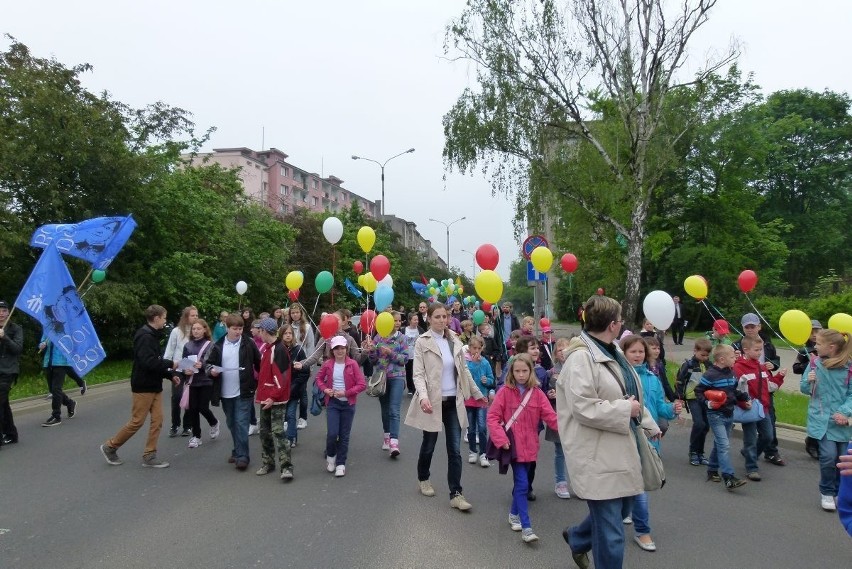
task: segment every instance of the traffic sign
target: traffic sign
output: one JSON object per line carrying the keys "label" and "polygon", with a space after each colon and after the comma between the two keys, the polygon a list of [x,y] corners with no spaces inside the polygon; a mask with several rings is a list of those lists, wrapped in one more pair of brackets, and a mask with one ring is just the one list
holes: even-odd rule
{"label": "traffic sign", "polygon": [[536,282],[547,282],[547,274],[537,271],[530,260],[527,265],[527,276],[528,286],[532,286]]}
{"label": "traffic sign", "polygon": [[530,257],[534,249],[541,246],[544,247],[549,247],[548,242],[544,236],[540,235],[532,235],[525,239],[522,246],[522,253],[525,259],[530,260]]}

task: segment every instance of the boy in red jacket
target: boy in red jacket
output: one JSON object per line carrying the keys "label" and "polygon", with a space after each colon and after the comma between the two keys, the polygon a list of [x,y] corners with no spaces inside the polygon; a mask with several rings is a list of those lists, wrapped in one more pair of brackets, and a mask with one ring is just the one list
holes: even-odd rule
{"label": "boy in red jacket", "polygon": [[761,477],[757,460],[771,442],[773,437],[773,428],[769,412],[770,406],[770,393],[776,391],[783,383],[787,370],[783,369],[773,375],[760,360],[763,353],[763,341],[758,337],[752,337],[746,336],[742,341],[742,353],[743,357],[736,361],[734,368],[735,375],[739,380],[747,382],[749,394],[751,399],[760,401],[765,410],[765,415],[760,421],[743,424],[743,446],[741,453],[745,458],[747,478],[753,481],[760,481]]}
{"label": "boy in red jacket", "polygon": [[261,407],[259,419],[259,434],[262,446],[262,465],[256,472],[257,476],[265,475],[275,470],[276,462],[276,442],[277,444],[277,455],[281,470],[280,479],[287,481],[293,479],[293,466],[291,460],[291,445],[284,428],[286,411],[291,389],[291,362],[289,349],[280,343],[277,336],[278,328],[276,321],[271,318],[265,318],[258,323],[259,336],[263,341],[261,348],[261,361],[255,400]]}

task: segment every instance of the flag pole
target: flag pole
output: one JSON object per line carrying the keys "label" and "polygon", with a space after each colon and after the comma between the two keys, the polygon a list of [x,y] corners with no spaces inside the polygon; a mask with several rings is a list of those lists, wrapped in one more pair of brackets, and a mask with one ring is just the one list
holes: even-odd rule
{"label": "flag pole", "polygon": [[89,271],[88,273],[81,283],[77,288],[77,289],[78,294],[80,291],[87,282],[91,277],[93,273],[94,269],[94,266],[92,266]]}

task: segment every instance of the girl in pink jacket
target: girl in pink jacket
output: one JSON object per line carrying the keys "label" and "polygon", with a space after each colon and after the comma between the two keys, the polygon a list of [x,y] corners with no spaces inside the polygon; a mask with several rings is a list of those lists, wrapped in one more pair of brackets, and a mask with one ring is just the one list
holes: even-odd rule
{"label": "girl in pink jacket", "polygon": [[499,390],[487,414],[487,424],[492,442],[498,447],[508,449],[511,445],[504,426],[514,417],[510,430],[514,440],[516,458],[511,461],[514,482],[509,520],[512,531],[521,531],[522,540],[527,543],[539,540],[531,528],[527,501],[529,464],[537,460],[539,446],[538,425],[540,420],[553,430],[558,430],[557,417],[546,396],[539,388],[534,369],[534,362],[528,354],[520,354],[510,359],[510,367],[506,376],[503,389]]}

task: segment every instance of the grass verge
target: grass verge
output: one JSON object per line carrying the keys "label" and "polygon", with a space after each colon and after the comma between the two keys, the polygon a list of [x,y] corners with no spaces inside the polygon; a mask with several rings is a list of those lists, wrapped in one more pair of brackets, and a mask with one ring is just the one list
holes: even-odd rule
{"label": "grass verge", "polygon": [[[86,381],[88,386],[96,385],[129,378],[132,365],[132,360],[115,360],[113,361],[105,361],[85,376]],[[37,375],[21,375],[10,393],[10,399],[15,400],[33,396],[47,394],[48,390],[45,377],[42,373]],[[77,386],[69,376],[66,380],[65,386],[72,398]]]}

